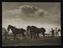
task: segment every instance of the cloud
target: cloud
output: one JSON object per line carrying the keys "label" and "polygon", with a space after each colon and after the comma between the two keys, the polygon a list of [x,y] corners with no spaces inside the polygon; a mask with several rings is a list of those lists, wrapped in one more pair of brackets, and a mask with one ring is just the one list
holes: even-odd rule
{"label": "cloud", "polygon": [[22,13],[23,13],[28,16],[35,16],[33,17],[40,16],[45,16],[47,14],[46,11],[38,7],[34,6],[27,5],[23,5],[19,7],[21,9]]}
{"label": "cloud", "polygon": [[22,11],[23,13],[28,14],[33,14],[39,9],[36,7],[27,5],[24,5],[19,7]]}
{"label": "cloud", "polygon": [[[33,22],[31,21],[35,22],[33,21],[38,22],[43,22],[41,21],[46,22],[58,22],[59,21],[60,23],[59,18],[61,18],[57,16],[59,15],[52,14],[52,15],[48,13],[48,12],[43,9],[36,6],[30,5],[20,5],[22,6],[18,6],[18,8],[8,10],[4,11],[3,9],[3,15],[2,13],[3,17],[4,18],[8,18],[6,19],[12,18],[12,19],[16,18],[17,20],[20,19],[24,20],[25,21],[30,21]],[[49,15],[49,16],[48,17],[48,15]]]}
{"label": "cloud", "polygon": [[[7,15],[9,16],[10,15],[10,16],[42,17],[47,15],[47,12],[44,10],[38,7],[35,6],[32,6],[32,5],[23,5],[18,7],[17,9],[13,9],[13,10],[7,10],[4,12],[4,10],[3,11],[4,13],[6,14],[6,17]],[[8,15],[8,14],[10,14]]]}

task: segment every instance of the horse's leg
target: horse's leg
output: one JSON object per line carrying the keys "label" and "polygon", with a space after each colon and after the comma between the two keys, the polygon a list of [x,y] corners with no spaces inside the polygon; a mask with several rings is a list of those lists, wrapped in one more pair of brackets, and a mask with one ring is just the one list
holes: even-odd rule
{"label": "horse's leg", "polygon": [[5,33],[5,39],[7,39],[7,33]]}
{"label": "horse's leg", "polygon": [[33,37],[34,38],[35,38],[35,34],[34,31],[32,35]]}
{"label": "horse's leg", "polygon": [[16,38],[16,34],[14,34],[14,41]]}
{"label": "horse's leg", "polygon": [[39,33],[37,31],[37,35],[36,38],[39,38]]}
{"label": "horse's leg", "polygon": [[25,37],[24,31],[22,34],[23,37]]}
{"label": "horse's leg", "polygon": [[24,33],[22,33],[23,38],[24,37]]}
{"label": "horse's leg", "polygon": [[32,39],[33,34],[32,36],[32,32],[30,32],[30,36]]}
{"label": "horse's leg", "polygon": [[28,31],[27,32],[27,36],[29,36]]}
{"label": "horse's leg", "polygon": [[44,38],[45,35],[45,32],[42,32]]}
{"label": "horse's leg", "polygon": [[28,31],[27,32],[27,36],[29,36]]}
{"label": "horse's leg", "polygon": [[37,33],[35,33],[35,37],[37,40]]}
{"label": "horse's leg", "polygon": [[58,33],[57,31],[57,35],[58,37]]}
{"label": "horse's leg", "polygon": [[42,39],[45,35],[44,32],[41,32],[43,36]]}
{"label": "horse's leg", "polygon": [[33,31],[32,36],[32,38],[35,38],[35,33]]}

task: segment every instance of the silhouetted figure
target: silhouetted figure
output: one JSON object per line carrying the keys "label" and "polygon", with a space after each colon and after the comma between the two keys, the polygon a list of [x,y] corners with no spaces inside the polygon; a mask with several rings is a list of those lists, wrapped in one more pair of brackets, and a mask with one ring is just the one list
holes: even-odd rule
{"label": "silhouetted figure", "polygon": [[24,38],[25,36],[24,32],[26,31],[26,30],[22,28],[19,28],[19,29],[11,25],[10,26],[9,24],[7,29],[9,33],[10,28],[12,30],[14,37],[14,41],[16,39],[16,35],[19,34],[21,34]]}
{"label": "silhouetted figure", "polygon": [[55,30],[55,35],[58,36],[59,36],[59,32],[62,31],[56,27]]}
{"label": "silhouetted figure", "polygon": [[7,28],[2,28],[2,37],[6,36],[5,37],[5,39],[7,39],[7,35],[8,33],[6,29]]}
{"label": "silhouetted figure", "polygon": [[55,36],[59,35],[58,34],[58,30],[56,26],[55,31]]}
{"label": "silhouetted figure", "polygon": [[51,28],[52,36],[54,36],[54,30],[55,29]]}
{"label": "silhouetted figure", "polygon": [[60,37],[61,35],[61,29],[58,29],[59,35]]}

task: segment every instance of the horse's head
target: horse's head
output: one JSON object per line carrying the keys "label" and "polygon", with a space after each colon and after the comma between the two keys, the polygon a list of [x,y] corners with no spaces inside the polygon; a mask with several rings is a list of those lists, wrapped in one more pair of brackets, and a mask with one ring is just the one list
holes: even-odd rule
{"label": "horse's head", "polygon": [[27,26],[27,31],[30,30],[31,26]]}
{"label": "horse's head", "polygon": [[46,32],[46,29],[42,27],[43,28],[40,28],[42,32]]}
{"label": "horse's head", "polygon": [[12,25],[8,25],[8,29],[7,27],[8,33],[10,29],[14,27]]}

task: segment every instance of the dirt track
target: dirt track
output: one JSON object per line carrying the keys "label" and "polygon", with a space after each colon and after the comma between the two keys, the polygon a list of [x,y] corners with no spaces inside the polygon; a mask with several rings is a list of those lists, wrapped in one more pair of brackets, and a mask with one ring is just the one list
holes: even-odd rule
{"label": "dirt track", "polygon": [[47,45],[61,45],[61,37],[44,37],[40,39],[29,39],[17,40],[6,40],[5,42],[5,39],[2,43],[4,44],[1,45],[6,46],[34,46]]}

